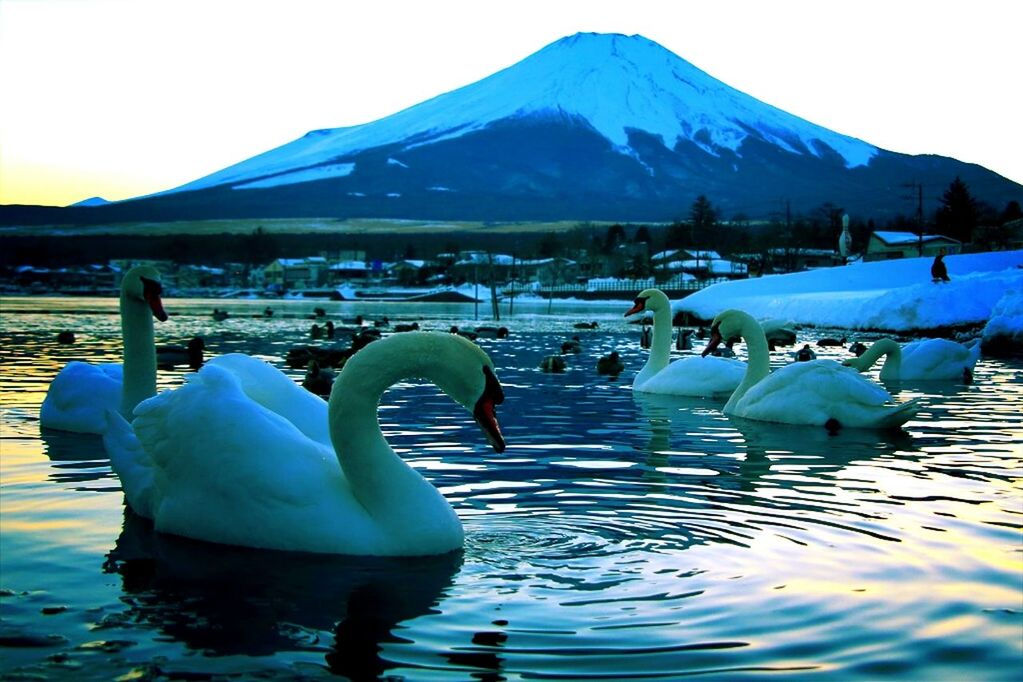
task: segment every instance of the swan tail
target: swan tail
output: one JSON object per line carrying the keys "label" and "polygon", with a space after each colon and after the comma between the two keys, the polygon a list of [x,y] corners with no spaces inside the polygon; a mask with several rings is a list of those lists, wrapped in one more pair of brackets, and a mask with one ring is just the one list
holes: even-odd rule
{"label": "swan tail", "polygon": [[121,483],[127,504],[139,515],[150,519],[154,518],[154,471],[152,463],[128,422],[115,410],[106,410],[107,426],[103,436],[104,446],[111,460],[111,464]]}
{"label": "swan tail", "polygon": [[915,398],[898,405],[892,408],[879,423],[879,426],[883,428],[896,428],[900,427],[908,421],[916,416],[922,407],[921,398]]}

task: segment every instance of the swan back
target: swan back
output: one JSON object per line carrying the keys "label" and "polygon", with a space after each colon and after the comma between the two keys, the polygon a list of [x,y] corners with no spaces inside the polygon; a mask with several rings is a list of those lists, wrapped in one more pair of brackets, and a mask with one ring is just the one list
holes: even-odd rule
{"label": "swan back", "polygon": [[327,415],[327,405],[324,400],[304,389],[276,368],[261,359],[238,353],[234,353],[217,357],[206,364],[224,369],[234,376],[243,392],[252,400],[273,412],[282,416],[293,424],[306,436],[312,440],[329,446],[330,442]]}

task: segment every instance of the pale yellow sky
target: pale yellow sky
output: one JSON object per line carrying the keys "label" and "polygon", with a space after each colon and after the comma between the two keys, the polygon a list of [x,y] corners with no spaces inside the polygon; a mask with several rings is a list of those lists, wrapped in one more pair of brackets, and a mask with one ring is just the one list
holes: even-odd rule
{"label": "pale yellow sky", "polygon": [[1018,82],[1023,60],[1017,43],[1023,3],[994,0],[777,1],[519,0],[512,2],[465,0],[343,2],[319,0],[0,0],[0,203],[68,204],[96,195],[113,201],[175,187],[294,139],[313,129],[364,123],[477,80],[514,63],[558,38],[580,31],[642,33],[727,84],[810,121],[892,151],[940,154],[979,164],[1023,184],[1023,136],[1018,118],[1023,100]]}

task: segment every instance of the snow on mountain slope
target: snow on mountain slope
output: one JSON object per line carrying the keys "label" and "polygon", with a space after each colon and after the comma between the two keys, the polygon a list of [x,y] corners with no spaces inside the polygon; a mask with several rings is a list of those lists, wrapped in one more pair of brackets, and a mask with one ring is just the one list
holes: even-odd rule
{"label": "snow on mountain slope", "polygon": [[[505,119],[537,115],[566,117],[587,123],[623,153],[629,154],[628,131],[633,128],[659,136],[670,149],[679,141],[690,140],[712,155],[717,147],[737,150],[751,132],[792,153],[822,155],[821,143],[838,153],[849,167],[865,165],[879,150],[855,138],[843,136],[784,112],[725,85],[654,42],[640,36],[580,33],[557,41],[512,66],[478,82],[444,94],[377,121],[358,126],[314,131],[295,141],[169,191],[175,192],[243,182],[331,163],[340,176],[352,171],[337,161],[362,150],[399,143],[406,149],[460,136]],[[325,169],[317,178],[332,177]]]}

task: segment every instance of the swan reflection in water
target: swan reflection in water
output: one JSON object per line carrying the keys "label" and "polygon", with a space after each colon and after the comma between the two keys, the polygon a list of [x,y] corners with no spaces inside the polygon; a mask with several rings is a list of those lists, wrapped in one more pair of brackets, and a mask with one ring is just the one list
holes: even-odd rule
{"label": "swan reflection in water", "polygon": [[[649,431],[647,441],[642,449],[647,453],[645,478],[652,482],[667,482],[669,473],[673,480],[699,479],[706,494],[716,490],[733,490],[751,493],[766,485],[773,487],[790,487],[797,485],[795,478],[777,475],[783,471],[798,470],[802,476],[827,477],[858,461],[865,462],[896,454],[911,455],[915,449],[912,436],[903,429],[880,430],[851,428],[832,433],[823,428],[758,421],[733,416],[725,417],[719,411],[721,402],[692,398],[635,392],[632,396]],[[760,500],[759,504],[769,504],[770,500]]]}
{"label": "swan reflection in water", "polygon": [[[431,557],[401,558],[361,557],[268,551],[206,543],[154,532],[151,522],[126,509],[123,531],[105,560],[104,572],[120,574],[128,611],[120,622],[152,625],[189,648],[214,656],[265,656],[288,650],[323,650],[329,671],[355,679],[375,679],[395,666],[380,654],[382,644],[406,642],[393,632],[404,621],[438,612],[436,607],[450,588],[463,560],[461,551]],[[330,645],[320,642],[320,631],[331,631],[334,639]]]}

